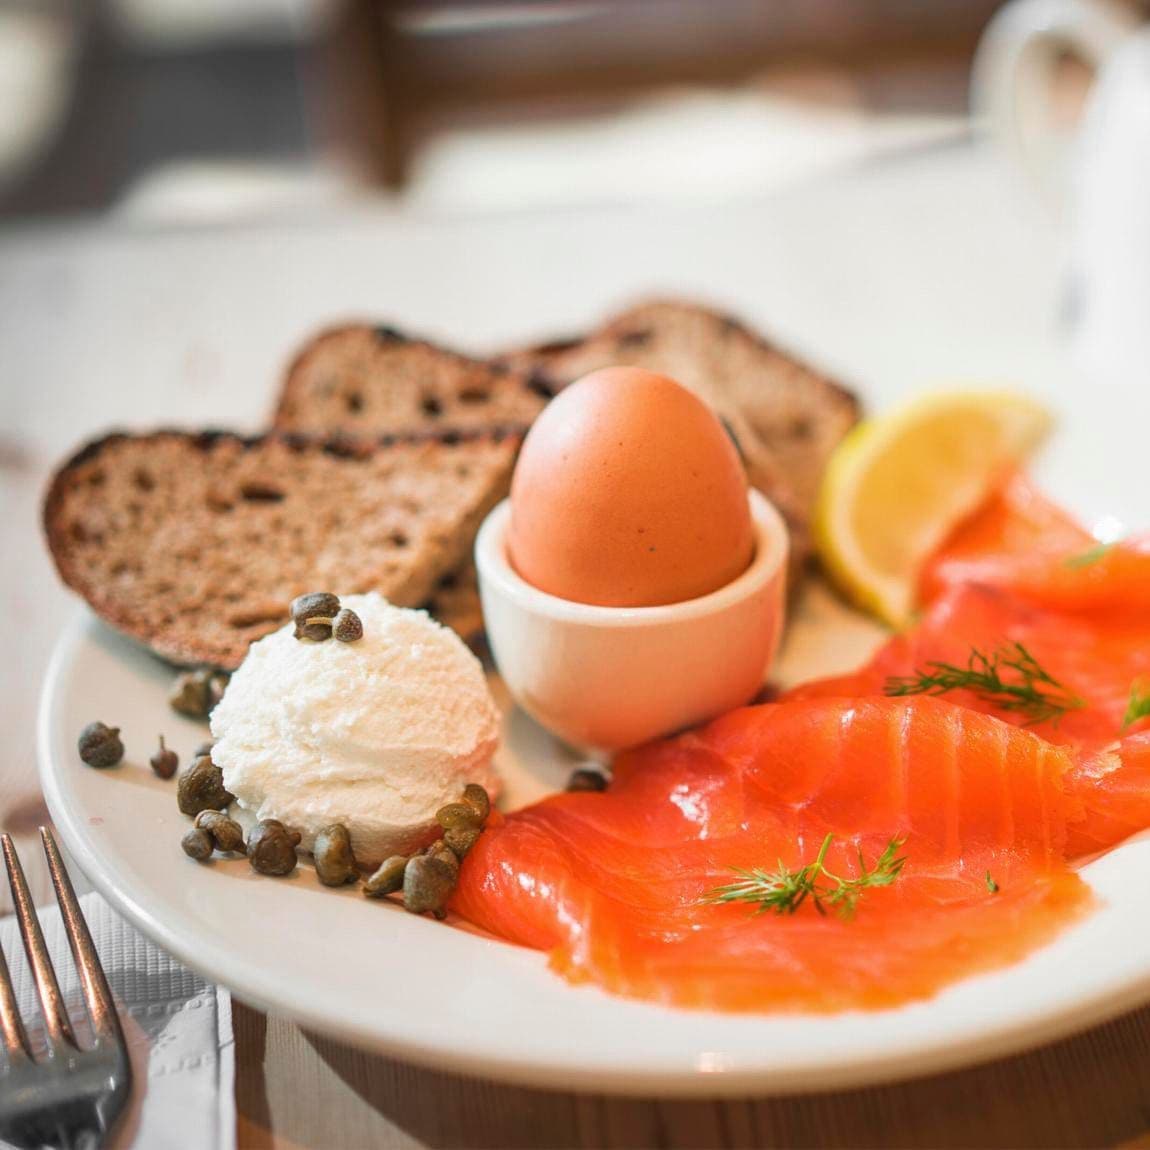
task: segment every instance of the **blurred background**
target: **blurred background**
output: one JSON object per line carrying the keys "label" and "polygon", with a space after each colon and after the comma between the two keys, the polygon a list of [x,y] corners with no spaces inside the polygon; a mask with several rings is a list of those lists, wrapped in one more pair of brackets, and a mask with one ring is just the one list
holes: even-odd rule
{"label": "blurred background", "polygon": [[[967,133],[970,64],[978,37],[999,4],[994,0],[540,0],[529,2],[407,0],[0,0],[0,220],[110,212],[174,222],[285,215],[378,196],[424,211],[507,211],[638,200],[711,199],[759,194],[843,165],[909,147],[936,147]],[[1087,73],[1082,63],[1066,58],[1066,115],[1073,119]]]}

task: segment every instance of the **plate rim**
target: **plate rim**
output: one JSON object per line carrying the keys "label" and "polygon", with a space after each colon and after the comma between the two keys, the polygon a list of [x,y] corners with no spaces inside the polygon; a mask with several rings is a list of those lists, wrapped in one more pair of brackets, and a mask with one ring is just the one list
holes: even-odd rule
{"label": "plate rim", "polygon": [[790,1070],[741,1063],[715,1070],[629,1069],[626,1075],[585,1061],[545,1061],[527,1054],[514,1058],[413,1037],[409,1034],[385,1036],[377,1029],[348,1020],[333,1020],[294,1001],[261,989],[259,975],[249,960],[229,954],[216,942],[193,949],[183,932],[162,921],[116,883],[88,836],[80,810],[72,810],[64,797],[51,753],[53,718],[63,676],[93,623],[127,640],[83,606],[58,634],[41,688],[36,727],[38,772],[47,807],[67,850],[96,890],[140,932],[206,979],[220,985],[248,1005],[286,1017],[302,1027],[352,1045],[430,1069],[478,1079],[571,1093],[684,1098],[797,1095],[885,1085],[925,1078],[1021,1054],[1107,1022],[1150,1002],[1150,966],[1133,976],[1117,979],[1069,1002],[1064,1008],[987,1026],[946,1046],[925,1037],[904,1039],[897,1050],[862,1056],[855,1054],[814,1067],[804,1063]]}

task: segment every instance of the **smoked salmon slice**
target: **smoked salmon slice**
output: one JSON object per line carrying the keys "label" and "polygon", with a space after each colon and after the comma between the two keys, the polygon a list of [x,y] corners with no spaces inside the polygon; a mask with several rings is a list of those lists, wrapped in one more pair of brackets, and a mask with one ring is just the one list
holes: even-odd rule
{"label": "smoked salmon slice", "polygon": [[1140,622],[1121,613],[1077,613],[1043,608],[1004,589],[968,583],[943,592],[914,628],[890,640],[858,671],[802,685],[791,692],[794,697],[852,697],[884,694],[897,681],[910,679],[939,664],[965,667],[974,650],[988,655],[1021,646],[1063,689],[1062,693],[1076,704],[1054,717],[1034,721],[1030,713],[1005,711],[994,695],[959,689],[946,692],[945,699],[1029,728],[1052,742],[1079,747],[1097,746],[1123,736],[1132,689],[1150,673],[1150,616]]}
{"label": "smoked salmon slice", "polygon": [[1015,476],[980,509],[961,524],[925,566],[920,582],[920,600],[928,604],[949,588],[974,584],[1007,589],[1020,599],[1040,606],[1077,613],[1109,612],[1147,627],[1150,610],[1150,537],[1142,536],[1112,544],[1101,544],[1067,513],[1043,496],[1025,476]]}
{"label": "smoked salmon slice", "polygon": [[882,696],[942,667],[967,667],[973,653],[1023,652],[1057,683],[1070,706],[1051,716],[1006,709],[996,693],[951,688],[941,698],[1022,726],[1076,752],[1067,785],[1083,802],[1083,816],[1071,828],[1067,848],[1071,858],[1103,851],[1150,824],[1150,717],[1131,705],[1140,693],[1150,711],[1150,540],[1138,539],[1103,547],[1022,477],[1017,477],[958,529],[928,565],[922,592],[931,599],[916,626],[890,640],[857,672],[806,684],[792,692],[793,698]]}
{"label": "smoked salmon slice", "polygon": [[1070,823],[1066,851],[1070,858],[1098,854],[1150,826],[1150,729],[1142,731],[1083,755],[1072,769],[1066,780],[1068,793],[1082,805],[1083,817]]}
{"label": "smoked salmon slice", "polygon": [[[936,699],[797,700],[739,710],[694,732],[624,754],[616,761],[611,786],[602,794],[558,794],[491,824],[465,861],[453,903],[455,912],[500,937],[549,952],[552,966],[574,982],[592,981],[615,993],[682,1006],[737,1011],[874,1009],[928,996],[957,978],[1014,961],[1042,944],[1089,905],[1089,890],[1063,862],[1070,826],[1082,818],[1082,798],[1064,783],[1073,763],[1071,752],[990,717]],[[829,834],[826,868],[837,876],[855,876],[894,842],[905,863],[895,882],[863,891],[852,918],[807,901],[793,914],[761,913],[745,902],[715,903],[712,894],[740,871],[810,864]]]}
{"label": "smoked salmon slice", "polygon": [[1009,585],[1019,566],[1037,557],[1044,565],[1076,555],[1084,555],[1097,541],[1071,515],[1048,499],[1026,475],[1012,475],[985,503],[959,524],[924,567],[919,584],[919,602],[930,602],[946,587],[975,582]]}

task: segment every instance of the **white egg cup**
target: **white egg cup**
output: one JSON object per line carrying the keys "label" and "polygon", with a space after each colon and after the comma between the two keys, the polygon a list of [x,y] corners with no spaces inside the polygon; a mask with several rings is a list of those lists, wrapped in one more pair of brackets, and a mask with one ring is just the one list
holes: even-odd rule
{"label": "white egg cup", "polygon": [[568,744],[590,753],[609,753],[681,730],[749,702],[760,689],[776,653],[784,621],[788,534],[780,515],[766,498],[753,489],[748,495],[755,537],[755,554],[748,568],[732,582],[705,596],[669,605],[635,608],[597,606],[560,599],[528,584],[512,567],[505,547],[511,504],[505,500],[489,513],[479,532],[475,550],[486,629],[494,659],[513,699],[544,727]]}

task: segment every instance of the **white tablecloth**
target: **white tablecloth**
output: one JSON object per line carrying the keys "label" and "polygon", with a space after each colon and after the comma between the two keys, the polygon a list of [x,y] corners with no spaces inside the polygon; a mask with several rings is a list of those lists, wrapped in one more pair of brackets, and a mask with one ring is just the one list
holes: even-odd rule
{"label": "white tablecloth", "polygon": [[[135,1081],[131,1102],[109,1145],[118,1148],[136,1147],[148,1150],[229,1150],[235,1146],[234,1057],[230,996],[179,964],[123,921],[97,893],[85,894],[80,901],[114,995],[131,1052]],[[16,919],[0,919],[0,946],[4,948],[28,1031],[33,1037],[39,1021],[35,988],[25,960]],[[53,906],[40,912],[44,934],[73,1019],[83,1019],[82,1001],[59,911]]]}

